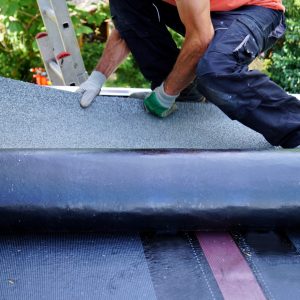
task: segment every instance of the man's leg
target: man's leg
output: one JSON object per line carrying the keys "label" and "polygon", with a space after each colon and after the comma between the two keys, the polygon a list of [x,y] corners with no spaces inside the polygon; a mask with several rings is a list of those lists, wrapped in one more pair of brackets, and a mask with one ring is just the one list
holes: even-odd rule
{"label": "man's leg", "polygon": [[151,88],[153,89],[161,84],[171,71],[179,53],[179,50],[176,45],[167,29],[165,19],[165,15],[169,7],[168,15],[170,15],[169,20],[174,20],[172,25],[184,28],[179,23],[179,15],[178,22],[170,16],[176,13],[176,9],[170,5],[166,8],[160,1],[138,0],[110,0],[111,13],[115,26],[131,51],[144,77],[151,82]]}
{"label": "man's leg", "polygon": [[231,118],[237,120],[260,133],[273,145],[280,145],[284,147],[294,147],[300,144],[300,101],[288,94],[265,75],[257,71],[249,71],[248,66],[257,55],[271,46],[284,32],[282,13],[265,8],[252,6],[243,8],[237,11],[213,14],[213,21],[216,32],[215,37],[204,56],[199,63],[197,70],[200,90],[207,99],[215,104]]}

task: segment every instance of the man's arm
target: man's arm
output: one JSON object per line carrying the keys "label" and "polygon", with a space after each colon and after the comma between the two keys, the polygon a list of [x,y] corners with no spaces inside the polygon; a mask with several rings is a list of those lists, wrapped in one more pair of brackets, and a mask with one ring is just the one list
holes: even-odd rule
{"label": "man's arm", "polygon": [[214,31],[210,16],[210,0],[176,0],[177,7],[181,20],[185,26],[186,32],[185,39],[182,48],[175,65],[164,83],[165,92],[170,95],[177,95],[192,82],[196,75],[196,67],[201,57],[202,57],[214,35]]}
{"label": "man's arm", "polygon": [[103,53],[99,61],[95,70],[102,73],[108,78],[118,67],[127,57],[130,52],[130,51],[127,46],[126,43],[121,37],[117,29],[114,29],[110,35]]}
{"label": "man's arm", "polygon": [[110,35],[107,42],[103,53],[95,69],[86,81],[80,85],[78,92],[82,93],[82,97],[80,103],[80,105],[84,108],[88,107],[99,93],[106,80],[117,68],[124,60],[130,52],[125,41],[121,37],[118,31],[115,28]]}
{"label": "man's arm", "polygon": [[186,29],[186,34],[184,43],[173,69],[165,81],[150,94],[144,101],[144,105],[147,111],[159,117],[165,117],[171,114],[176,108],[175,102],[181,91],[189,85],[194,79],[196,75],[196,67],[201,57],[202,57],[214,35],[214,31],[210,16],[210,0],[176,0],[176,2],[180,17]]}

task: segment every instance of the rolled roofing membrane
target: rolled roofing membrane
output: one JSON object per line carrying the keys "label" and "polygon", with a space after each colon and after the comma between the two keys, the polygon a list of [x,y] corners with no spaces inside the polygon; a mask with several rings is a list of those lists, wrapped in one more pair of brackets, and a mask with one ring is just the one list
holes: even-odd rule
{"label": "rolled roofing membrane", "polygon": [[0,178],[0,228],[16,230],[64,231],[155,230],[223,230],[235,228],[253,228],[258,229],[289,228],[300,226],[300,151],[256,152],[228,152],[161,150],[137,150],[133,151],[123,150],[84,150],[80,151],[68,150],[36,151],[28,150],[0,151],[0,163],[1,167]]}

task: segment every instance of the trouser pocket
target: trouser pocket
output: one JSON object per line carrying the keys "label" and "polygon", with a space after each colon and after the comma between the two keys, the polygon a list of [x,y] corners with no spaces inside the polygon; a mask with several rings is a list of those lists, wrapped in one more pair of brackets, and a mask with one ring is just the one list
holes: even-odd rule
{"label": "trouser pocket", "polygon": [[260,51],[259,47],[254,37],[250,34],[248,34],[244,39],[233,51],[233,53],[239,63],[248,65],[249,64],[259,55]]}
{"label": "trouser pocket", "polygon": [[284,15],[282,15],[279,23],[275,28],[275,29],[270,32],[266,39],[265,47],[264,51],[265,51],[271,48],[279,39],[283,37],[286,31],[286,26],[285,19]]}

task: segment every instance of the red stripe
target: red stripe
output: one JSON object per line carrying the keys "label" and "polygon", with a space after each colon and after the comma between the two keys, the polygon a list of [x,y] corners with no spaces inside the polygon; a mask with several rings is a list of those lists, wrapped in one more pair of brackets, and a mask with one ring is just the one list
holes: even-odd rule
{"label": "red stripe", "polygon": [[163,1],[168,3],[172,5],[176,5],[176,1],[174,0],[163,0]]}
{"label": "red stripe", "polygon": [[196,235],[216,280],[225,300],[229,299],[232,300],[245,300],[250,299],[261,300],[265,300],[266,298],[252,271],[229,233],[210,233],[198,232]]}

